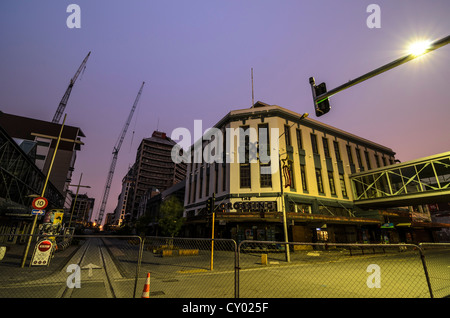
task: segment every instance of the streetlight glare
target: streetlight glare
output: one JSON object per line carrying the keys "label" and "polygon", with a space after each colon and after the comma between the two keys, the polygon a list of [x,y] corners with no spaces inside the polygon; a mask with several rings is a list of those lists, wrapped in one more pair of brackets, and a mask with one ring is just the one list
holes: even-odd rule
{"label": "streetlight glare", "polygon": [[415,42],[410,45],[409,48],[408,52],[413,55],[415,56],[419,56],[427,52],[427,51],[430,47],[431,42],[429,41],[418,41],[420,42]]}

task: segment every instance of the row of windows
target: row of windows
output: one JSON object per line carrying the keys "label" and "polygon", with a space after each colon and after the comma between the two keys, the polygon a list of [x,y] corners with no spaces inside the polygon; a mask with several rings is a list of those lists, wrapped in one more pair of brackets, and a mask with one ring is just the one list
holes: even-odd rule
{"label": "row of windows", "polygon": [[[239,172],[239,180],[240,188],[251,188],[252,175],[250,166],[251,146],[249,134],[244,134],[240,136],[239,145],[244,147],[244,162],[240,163]],[[266,169],[270,169],[270,162],[264,164],[259,161],[259,182],[261,188],[268,188],[272,187],[272,174],[268,173],[264,173]],[[363,152],[366,165],[368,169],[372,169],[369,151],[360,149],[358,146],[355,151],[360,171],[364,171],[364,166],[362,160],[362,152]],[[304,161],[300,165],[300,180],[302,191],[308,193],[308,186],[306,168]],[[318,192],[321,194],[325,194],[322,172],[322,168],[316,168],[315,173]],[[394,163],[392,158],[388,160],[385,156],[375,153],[374,156],[376,167],[386,166]],[[337,195],[336,190],[336,183],[333,171],[327,171],[326,175],[328,182],[331,195]],[[270,155],[269,132],[269,127],[267,123],[258,125],[258,135],[266,130],[267,142],[267,155]],[[337,161],[342,163],[342,158],[338,140],[332,140],[332,150]],[[331,151],[328,138],[322,136],[323,155],[327,158],[331,159]],[[312,153],[320,156],[318,143],[316,134],[310,133]],[[347,157],[352,173],[354,173],[354,161],[352,147],[346,144]],[[348,197],[343,171],[339,171],[339,182],[343,197]],[[285,137],[286,149],[291,145],[291,126],[285,125],[283,134]],[[302,130],[296,128],[296,139],[298,150],[304,150],[302,135]],[[188,203],[195,201],[196,182],[191,179],[191,188]],[[290,167],[291,183],[290,188],[295,191],[296,181],[292,164]],[[207,186],[206,195],[209,196],[209,181],[206,182]],[[245,133],[250,126],[240,126]],[[202,185],[203,179],[202,173],[200,173],[200,185]],[[259,158],[259,146],[256,149],[257,158]],[[193,172],[196,166],[194,163],[191,167]],[[225,181],[225,172],[224,174],[224,183]],[[202,194],[200,190],[200,199]]]}
{"label": "row of windows", "polygon": [[[387,159],[384,155],[380,155],[375,152],[374,156],[376,167],[377,168],[395,163],[392,158]],[[319,149],[317,139],[317,135],[310,133],[311,139],[312,150],[313,154],[319,155]],[[331,158],[328,139],[326,137],[322,137],[323,153],[326,158]],[[333,141],[333,149],[335,156],[336,160],[341,161],[342,159],[340,151],[339,143],[337,141]],[[361,153],[363,150],[358,147],[355,150],[358,163],[360,170],[364,172],[364,165],[363,165]],[[350,164],[354,166],[354,158],[352,152],[352,147],[347,144],[346,147],[347,156]],[[369,170],[373,168],[372,167],[369,152],[365,149],[364,156],[366,165]],[[297,141],[298,149],[304,149],[302,142],[301,130],[297,128]],[[286,144],[291,146],[290,139],[286,138]],[[288,134],[285,136],[288,137]]]}
{"label": "row of windows", "polygon": [[[215,165],[210,165],[209,169],[210,169],[209,173],[206,173],[205,192],[205,197],[209,197],[213,193],[219,193],[219,166],[216,162]],[[191,177],[189,185],[186,187],[187,193],[188,203],[191,203],[198,199],[202,199],[203,195],[203,174],[201,169],[199,174],[199,178],[195,177]],[[226,191],[226,166],[222,165],[221,174],[222,172],[222,178],[221,191]],[[214,184],[212,189],[210,186],[210,176],[213,166],[215,171],[214,178]],[[197,183],[199,183],[198,187],[199,191],[197,194]]]}

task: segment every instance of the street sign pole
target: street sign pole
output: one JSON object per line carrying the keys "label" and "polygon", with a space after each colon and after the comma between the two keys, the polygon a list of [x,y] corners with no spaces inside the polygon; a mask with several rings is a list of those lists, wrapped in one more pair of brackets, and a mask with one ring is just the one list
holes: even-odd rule
{"label": "street sign pole", "polygon": [[[73,205],[70,217],[68,228],[72,227],[71,226],[71,225],[73,214],[79,191],[80,186],[81,187],[90,188],[90,186],[81,185],[81,181],[83,174],[81,173],[78,185],[76,185],[77,187],[77,189],[74,201],[72,204]],[[71,186],[76,186],[74,185],[68,185]]]}
{"label": "street sign pole", "polygon": [[[67,114],[65,114],[63,122],[61,126],[61,127],[57,141],[57,143],[54,151],[50,165],[46,178],[42,192],[41,197],[44,197],[49,178],[50,174],[51,173],[54,161],[59,145]],[[37,221],[38,214],[34,216],[34,217],[32,226],[25,251],[24,254],[21,266],[21,268],[24,268],[26,261],[26,260],[31,243],[32,238],[35,228]]]}

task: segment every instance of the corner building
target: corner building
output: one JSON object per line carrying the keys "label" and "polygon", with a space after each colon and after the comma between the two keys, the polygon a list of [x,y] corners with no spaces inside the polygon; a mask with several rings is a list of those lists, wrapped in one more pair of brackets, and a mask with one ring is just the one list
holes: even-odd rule
{"label": "corner building", "polygon": [[[211,237],[211,215],[206,209],[206,200],[215,193],[215,237],[242,240],[255,240],[284,241],[283,220],[283,208],[286,213],[289,241],[304,242],[378,242],[380,221],[373,218],[357,217],[360,211],[353,203],[353,193],[349,179],[350,174],[393,164],[396,154],[389,148],[310,118],[300,119],[300,114],[278,106],[257,102],[251,108],[231,111],[214,126],[222,132],[223,153],[222,159],[209,164],[203,158],[193,161],[195,144],[191,146],[191,161],[187,167],[185,201],[186,235],[193,237]],[[271,157],[277,152],[283,166],[289,158],[290,166],[274,169],[269,175],[263,172],[273,163],[262,159],[259,147],[264,141],[260,139],[262,130],[267,130]],[[253,127],[257,133],[257,142],[253,142],[246,132]],[[203,150],[215,138],[205,137],[200,141]],[[256,160],[250,160],[252,149],[257,153]],[[231,137],[234,142],[225,142]],[[280,136],[269,136],[276,132]],[[233,131],[239,133],[228,136]],[[242,157],[238,162],[239,151]],[[273,144],[278,142],[278,148]]]}

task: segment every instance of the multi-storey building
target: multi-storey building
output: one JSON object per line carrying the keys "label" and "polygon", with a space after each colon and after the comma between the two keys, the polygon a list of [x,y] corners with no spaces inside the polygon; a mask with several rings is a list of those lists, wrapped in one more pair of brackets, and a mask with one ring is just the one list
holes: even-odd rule
{"label": "multi-storey building", "polygon": [[177,164],[173,162],[171,154],[172,148],[176,143],[168,137],[165,132],[154,131],[151,137],[143,139],[137,151],[135,166],[134,185],[133,196],[132,213],[134,218],[140,217],[139,211],[145,211],[144,208],[139,209],[140,200],[147,190],[153,187],[160,192],[185,179],[186,170],[186,163],[181,163]]}
{"label": "multi-storey building", "polygon": [[135,181],[134,172],[134,165],[128,171],[128,172],[122,180],[122,188],[121,192],[118,197],[118,203],[115,209],[110,223],[105,223],[108,224],[117,226],[121,226],[125,219],[126,214],[131,213],[131,208]]}
{"label": "multi-storey building", "polygon": [[[185,198],[186,236],[210,236],[211,219],[205,208],[207,199],[215,194],[216,237],[232,238],[239,241],[244,239],[271,240],[284,240],[283,215],[285,210],[289,240],[309,242],[314,241],[348,242],[363,241],[375,241],[379,238],[375,233],[379,225],[379,220],[357,216],[358,212],[353,203],[353,194],[349,180],[349,174],[394,163],[395,153],[389,148],[310,118],[301,119],[299,114],[279,106],[257,102],[252,108],[231,111],[213,127],[221,131],[221,137],[215,145],[222,143],[224,152],[213,162],[204,158],[205,148],[218,137],[204,137],[190,148],[190,161],[187,170]],[[196,144],[202,151],[203,157],[195,152]]]}
{"label": "multi-storey building", "polygon": [[[78,196],[72,192],[69,193],[72,199],[71,208],[71,214],[73,210],[71,227],[82,227],[87,225],[92,215],[93,209],[95,202],[95,198],[91,198],[86,194],[78,194]],[[76,201],[75,199],[76,196]]]}
{"label": "multi-storey building", "polygon": [[[36,166],[46,175],[49,169],[52,157],[56,147],[57,139],[61,129],[61,124],[54,123],[0,112],[0,124],[9,135],[17,140],[21,140],[30,141],[36,144],[36,149],[33,156]],[[60,143],[57,150],[58,154],[55,158],[49,179],[62,194],[66,196],[74,169],[77,151],[81,150],[81,138],[85,136],[80,128],[67,125],[65,125],[62,134]],[[69,205],[64,207],[68,209]]]}

